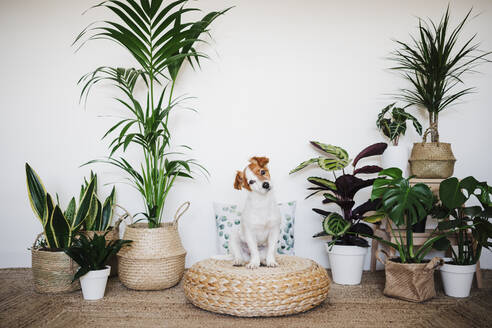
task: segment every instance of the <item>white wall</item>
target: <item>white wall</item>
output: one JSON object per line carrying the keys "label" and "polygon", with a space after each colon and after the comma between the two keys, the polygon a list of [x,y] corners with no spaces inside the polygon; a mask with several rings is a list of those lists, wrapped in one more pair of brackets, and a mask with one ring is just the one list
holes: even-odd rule
{"label": "white wall", "polygon": [[[192,104],[200,113],[182,112],[173,116],[171,120],[175,144],[188,144],[194,148],[192,155],[211,171],[211,178],[178,183],[167,203],[166,218],[171,218],[178,205],[187,200],[192,201],[192,208],[182,220],[180,230],[187,255],[188,266],[215,253],[215,229],[212,201],[242,202],[246,194],[232,189],[235,170],[243,168],[250,155],[268,155],[271,159],[271,169],[279,201],[298,200],[296,231],[296,249],[298,255],[314,259],[327,266],[322,241],[310,237],[320,229],[320,218],[310,210],[319,204],[319,199],[305,201],[308,171],[289,177],[289,170],[315,153],[308,145],[308,140],[318,140],[345,147],[352,156],[368,144],[383,140],[374,125],[378,110],[393,100],[388,95],[402,85],[402,79],[387,70],[391,63],[384,58],[395,48],[392,38],[408,40],[408,33],[415,31],[417,15],[439,19],[449,0],[388,1],[256,0],[242,1],[208,0],[195,3],[205,10],[221,9],[233,5],[237,6],[212,25],[213,39],[211,46],[201,48],[212,56],[210,61],[204,61],[202,71],[194,72],[187,67],[181,74],[177,94],[187,93],[198,98]],[[76,54],[70,44],[81,29],[94,20],[106,18],[101,10],[80,15],[89,5],[99,1],[25,0],[0,2],[0,95],[1,120],[0,203],[2,226],[0,230],[0,267],[30,266],[30,255],[27,248],[41,229],[29,206],[25,187],[24,164],[27,160],[42,177],[49,192],[58,193],[65,204],[72,195],[77,194],[81,178],[89,172],[89,168],[78,168],[84,162],[107,154],[106,144],[99,139],[114,120],[98,116],[124,113],[110,98],[115,92],[110,88],[99,88],[90,99],[86,111],[78,103],[78,77],[100,65],[124,65],[130,63],[128,56],[115,45],[103,41],[90,43]],[[492,182],[490,143],[492,65],[480,67],[482,73],[466,78],[467,85],[477,86],[477,93],[441,115],[441,140],[452,142],[457,161],[455,175],[462,177],[469,175]],[[453,18],[461,18],[471,6],[481,14],[466,27],[467,36],[477,31],[484,49],[492,50],[492,0],[462,0],[451,2]],[[118,201],[133,212],[142,211],[142,202],[138,194],[126,185],[118,185]],[[121,180],[120,172],[105,166],[96,166],[103,183]],[[484,267],[492,268],[492,254],[485,251],[482,262]],[[418,139],[414,132],[409,134],[404,140],[409,144]],[[131,157],[138,160],[136,151]],[[106,194],[110,186],[102,188]]]}

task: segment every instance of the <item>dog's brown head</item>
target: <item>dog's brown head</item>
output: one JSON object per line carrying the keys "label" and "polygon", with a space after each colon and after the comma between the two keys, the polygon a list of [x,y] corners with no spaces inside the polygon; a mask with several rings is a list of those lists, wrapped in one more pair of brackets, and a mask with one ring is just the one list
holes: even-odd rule
{"label": "dog's brown head", "polygon": [[270,174],[267,165],[269,163],[269,159],[266,157],[253,157],[249,159],[250,164],[242,171],[237,171],[236,176],[234,183],[234,188],[240,190],[244,188],[249,191],[258,191],[264,193],[271,189],[270,178]]}

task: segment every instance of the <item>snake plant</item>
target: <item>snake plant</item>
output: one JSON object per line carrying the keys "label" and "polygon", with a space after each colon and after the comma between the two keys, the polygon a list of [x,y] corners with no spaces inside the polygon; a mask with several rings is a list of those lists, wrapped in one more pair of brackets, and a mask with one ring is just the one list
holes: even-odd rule
{"label": "snake plant", "polygon": [[84,194],[90,183],[90,181],[94,181],[94,195],[91,202],[91,206],[88,214],[86,219],[83,224],[83,229],[87,231],[106,231],[110,227],[112,220],[114,210],[115,198],[115,187],[113,187],[111,193],[105,200],[102,204],[97,195],[97,174],[94,174],[91,170],[90,179],[88,180],[84,177],[84,183],[81,187],[80,196],[80,201]]}
{"label": "snake plant", "polygon": [[94,195],[95,179],[91,180],[84,192],[81,198],[78,208],[76,207],[75,198],[72,198],[66,210],[62,211],[59,204],[55,204],[51,196],[46,190],[41,180],[34,170],[26,163],[25,166],[28,194],[31,206],[35,215],[40,221],[43,227],[44,236],[48,247],[54,249],[60,249],[68,247],[72,244],[74,235],[78,232],[87,218],[90,211],[91,203]]}
{"label": "snake plant", "polygon": [[[108,0],[92,7],[101,8],[114,15],[116,19],[100,21],[91,24],[79,34],[74,43],[81,46],[87,41],[96,40],[107,40],[115,42],[129,53],[137,67],[129,68],[102,66],[83,76],[78,83],[82,85],[81,100],[86,99],[92,87],[100,82],[108,82],[122,95],[115,98],[128,115],[114,124],[103,137],[114,136],[109,146],[110,154],[106,159],[91,161],[87,163],[102,162],[114,165],[125,172],[129,181],[141,195],[145,203],[144,215],[149,228],[159,227],[162,218],[166,199],[177,178],[193,178],[192,166],[205,173],[208,172],[193,159],[174,159],[174,156],[184,156],[179,152],[171,151],[171,136],[169,126],[169,115],[186,98],[174,96],[174,89],[180,70],[186,59],[193,68],[200,65],[200,58],[208,57],[195,47],[205,41],[199,37],[203,34],[208,34],[210,24],[229,9],[206,13],[200,20],[193,21],[186,18],[189,13],[198,13],[200,9],[185,7],[190,2],[183,0],[166,3],[162,0],[140,0],[116,1]],[[115,156],[117,150],[124,152],[132,145],[142,151],[143,163],[135,166],[122,156]],[[144,88],[135,88],[138,82]],[[145,95],[138,94],[145,89]]]}

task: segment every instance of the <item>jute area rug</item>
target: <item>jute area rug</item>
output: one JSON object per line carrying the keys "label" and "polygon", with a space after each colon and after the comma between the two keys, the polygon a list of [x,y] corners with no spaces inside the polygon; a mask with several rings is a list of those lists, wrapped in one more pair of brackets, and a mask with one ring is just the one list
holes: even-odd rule
{"label": "jute area rug", "polygon": [[67,294],[49,295],[36,294],[33,289],[30,269],[1,269],[0,274],[0,327],[65,327],[198,327],[202,328],[231,327],[310,327],[325,327],[329,328],[350,327],[492,327],[492,270],[483,270],[485,288],[472,290],[471,297],[464,299],[455,299],[443,295],[439,279],[436,277],[438,293],[437,297],[423,304],[416,304],[385,297],[382,293],[384,282],[384,272],[364,273],[362,284],[358,286],[339,286],[332,283],[328,299],[317,308],[303,314],[274,318],[240,318],[212,313],[196,308],[186,300],[180,285],[167,290],[147,292],[128,290],[115,277],[109,280],[105,298],[99,301],[84,301],[80,291]]}

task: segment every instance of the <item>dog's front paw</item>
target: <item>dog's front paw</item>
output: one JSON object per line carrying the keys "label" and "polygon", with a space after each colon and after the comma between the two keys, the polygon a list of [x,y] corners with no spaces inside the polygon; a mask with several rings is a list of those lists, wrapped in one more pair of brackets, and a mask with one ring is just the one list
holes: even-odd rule
{"label": "dog's front paw", "polygon": [[236,258],[236,259],[233,260],[233,266],[243,266],[244,264],[243,260],[241,259]]}
{"label": "dog's front paw", "polygon": [[258,261],[254,261],[252,260],[245,266],[249,269],[255,269],[259,268],[260,264],[260,262]]}
{"label": "dog's front paw", "polygon": [[266,262],[266,266],[269,267],[277,267],[278,265],[278,264],[275,260],[275,258],[271,259],[267,259]]}

